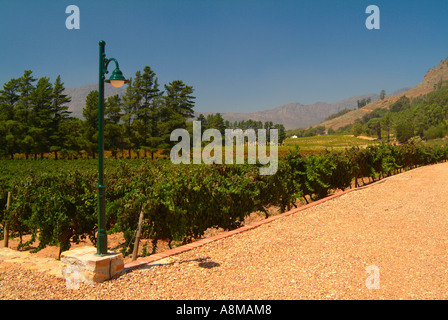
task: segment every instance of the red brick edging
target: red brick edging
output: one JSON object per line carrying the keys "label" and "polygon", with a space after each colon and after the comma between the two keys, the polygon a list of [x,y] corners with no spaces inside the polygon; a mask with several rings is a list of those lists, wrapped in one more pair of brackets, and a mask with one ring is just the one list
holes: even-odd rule
{"label": "red brick edging", "polygon": [[260,221],[254,222],[234,230],[222,233],[209,237],[178,247],[162,252],[151,255],[147,257],[140,258],[134,261],[125,264],[125,271],[130,271],[144,266],[150,263],[197,248],[214,241],[221,239],[259,227],[261,225],[269,223],[273,221],[296,213],[307,209],[339,197],[348,193],[366,188],[384,182],[387,178],[380,180],[361,187],[346,190],[340,193],[312,202],[300,207],[265,219]]}

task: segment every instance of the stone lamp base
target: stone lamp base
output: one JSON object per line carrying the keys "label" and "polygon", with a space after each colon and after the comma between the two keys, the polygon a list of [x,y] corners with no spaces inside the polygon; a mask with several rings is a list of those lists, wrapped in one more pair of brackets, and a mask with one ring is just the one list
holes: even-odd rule
{"label": "stone lamp base", "polygon": [[65,279],[67,279],[67,283],[75,284],[80,281],[91,283],[103,282],[121,274],[124,270],[124,261],[122,253],[109,253],[105,255],[96,255],[96,247],[83,247],[72,250],[61,252],[62,274]]}

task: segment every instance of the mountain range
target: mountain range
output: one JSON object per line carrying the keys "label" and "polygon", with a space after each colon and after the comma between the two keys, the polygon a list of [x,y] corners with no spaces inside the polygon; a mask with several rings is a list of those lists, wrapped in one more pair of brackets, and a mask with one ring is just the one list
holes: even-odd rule
{"label": "mountain range", "polygon": [[[222,113],[223,118],[232,122],[251,119],[255,121],[263,121],[261,122],[271,121],[275,123],[283,124],[287,130],[302,127],[308,127],[324,121],[326,117],[339,111],[346,108],[351,109],[357,108],[357,101],[369,98],[373,101],[379,100],[379,94],[370,93],[358,96],[354,96],[334,103],[318,102],[306,105],[296,102],[290,103],[267,110],[248,113]],[[73,117],[83,118],[82,111],[85,105],[86,98],[90,91],[99,89],[97,84],[88,84],[75,88],[66,88],[64,93],[71,97],[71,101],[68,105]],[[111,86],[105,86],[105,98],[117,94],[121,95],[125,93],[125,88],[115,88]],[[212,112],[203,112],[204,115],[212,114]],[[408,87],[395,93],[406,91]],[[197,116],[201,113],[194,113]]]}
{"label": "mountain range", "polygon": [[[317,125],[324,125],[327,129],[331,127],[335,130],[345,125],[352,123],[356,119],[362,117],[366,112],[370,112],[377,108],[386,108],[403,95],[410,97],[415,97],[419,95],[427,93],[435,89],[436,84],[443,80],[448,80],[448,60],[442,60],[440,64],[426,73],[421,83],[411,88],[404,88],[387,95],[385,99],[381,100],[379,94],[375,93],[371,93],[350,97],[343,100],[331,103],[321,102],[306,105],[298,102],[293,102],[267,110],[247,113],[239,113],[229,112],[221,114],[224,119],[232,122],[251,119],[255,121],[271,121],[275,123],[283,124],[287,130],[299,128],[305,128]],[[66,88],[65,93],[70,96],[72,100],[68,105],[73,117],[82,118],[82,112],[85,102],[87,96],[90,91],[99,89],[97,84],[89,84],[75,88]],[[117,94],[121,95],[125,93],[125,88],[116,88],[109,86],[105,86],[105,98]],[[327,121],[325,119],[329,116],[337,112],[346,108],[354,110],[338,118]],[[358,109],[358,100],[366,99],[371,97],[371,102],[362,108]],[[215,112],[200,112],[206,116]],[[194,113],[197,116],[201,113]]]}
{"label": "mountain range", "polygon": [[[356,109],[358,105],[358,100],[371,98],[371,101],[376,101],[380,99],[380,94],[370,93],[362,95],[350,97],[340,101],[331,103],[322,102],[318,102],[306,105],[296,102],[289,103],[269,110],[247,113],[234,113],[230,112],[221,114],[224,119],[232,122],[251,119],[255,121],[263,121],[261,122],[271,121],[274,123],[283,124],[286,130],[301,128],[306,128],[318,124],[323,121],[329,116],[343,109]],[[391,94],[393,95],[398,94],[409,89],[410,88],[403,88]],[[204,117],[211,113],[204,112]]]}

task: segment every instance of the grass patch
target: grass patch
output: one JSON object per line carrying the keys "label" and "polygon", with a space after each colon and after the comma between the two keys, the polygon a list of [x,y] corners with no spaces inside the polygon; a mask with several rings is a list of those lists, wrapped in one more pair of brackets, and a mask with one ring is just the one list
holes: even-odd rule
{"label": "grass patch", "polygon": [[288,147],[292,147],[299,146],[301,150],[305,152],[322,151],[326,149],[343,149],[355,146],[365,147],[365,146],[379,143],[375,141],[362,138],[345,135],[324,135],[320,136],[316,136],[297,138],[287,138],[284,142],[284,146]]}

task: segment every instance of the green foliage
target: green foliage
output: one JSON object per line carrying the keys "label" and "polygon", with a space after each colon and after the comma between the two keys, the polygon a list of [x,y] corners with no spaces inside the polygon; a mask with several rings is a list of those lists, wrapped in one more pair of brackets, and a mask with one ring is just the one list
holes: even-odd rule
{"label": "green foliage", "polygon": [[[339,151],[327,151],[321,154],[306,156],[297,148],[280,160],[277,172],[269,176],[259,175],[259,165],[173,165],[170,161],[131,160],[106,160],[105,167],[107,229],[111,232],[123,232],[127,244],[132,244],[140,211],[145,212],[141,236],[153,239],[155,243],[161,239],[185,243],[202,236],[208,228],[234,229],[239,226],[250,213],[257,211],[268,216],[267,208],[275,206],[284,212],[302,201],[310,202],[326,196],[337,189],[344,190],[354,181],[364,178],[376,179],[394,174],[401,170],[448,160],[448,147],[437,145],[431,147],[423,143],[411,143],[403,145],[371,145],[366,148],[354,147]],[[31,240],[20,245],[26,246],[36,239],[39,243],[36,252],[48,245],[58,245],[61,251],[69,248],[71,243],[89,237],[95,244],[97,205],[96,178],[96,162],[88,160],[68,161],[23,161],[1,160],[0,183],[0,220],[9,224],[12,234],[21,237],[26,234],[31,234]],[[12,191],[13,198],[10,210],[5,210],[7,191]]]}
{"label": "green foliage", "polygon": [[415,136],[414,132],[414,128],[412,124],[412,123],[407,122],[403,121],[399,123],[398,123],[395,128],[397,142],[404,143],[414,136]]}
{"label": "green foliage", "polygon": [[363,130],[363,127],[361,123],[355,123],[352,128],[352,134],[356,137],[362,134]]}
{"label": "green foliage", "polygon": [[398,112],[403,111],[409,108],[410,108],[411,104],[409,97],[403,96],[399,98],[399,100],[392,104],[389,109],[390,109],[391,112]]}
{"label": "green foliage", "polygon": [[442,81],[437,90],[421,96],[411,99],[405,96],[400,97],[397,101],[390,105],[389,110],[381,108],[376,109],[371,112],[367,113],[361,118],[356,120],[354,124],[338,129],[337,133],[347,133],[350,129],[353,134],[358,135],[364,132],[379,139],[385,137],[388,143],[392,135],[400,143],[406,143],[413,137],[418,136],[427,140],[440,138],[445,136],[448,132],[445,128],[448,120],[448,86]]}
{"label": "green foliage", "polygon": [[427,139],[433,139],[442,138],[448,134],[448,129],[446,124],[445,123],[441,123],[436,126],[429,127],[424,133],[424,137]]}

